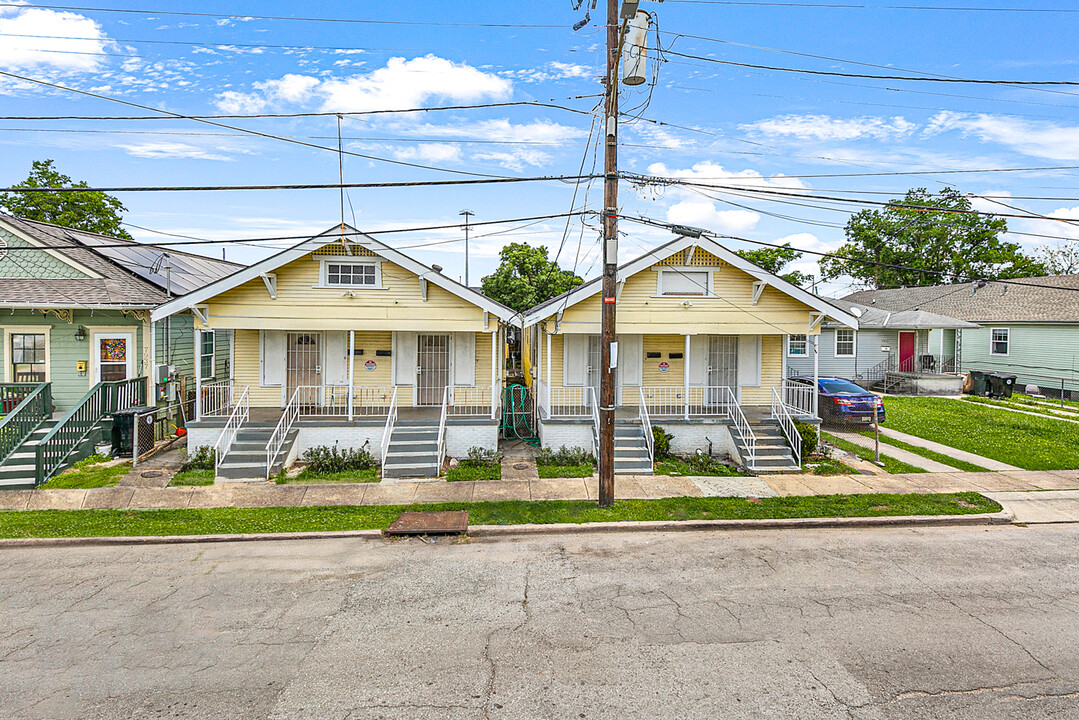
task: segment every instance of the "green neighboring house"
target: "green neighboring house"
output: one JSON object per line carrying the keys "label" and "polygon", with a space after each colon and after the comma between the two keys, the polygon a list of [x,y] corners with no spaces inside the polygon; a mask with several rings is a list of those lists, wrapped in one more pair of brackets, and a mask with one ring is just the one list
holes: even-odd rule
{"label": "green neighboring house", "polygon": [[[74,407],[97,382],[145,378],[147,401],[165,404],[189,395],[187,387],[193,388],[195,353],[191,315],[177,316],[167,325],[151,328],[150,309],[234,272],[243,266],[221,260],[0,214],[0,384],[49,382],[54,413],[62,413]],[[208,334],[198,353],[204,377],[228,377],[229,348],[226,338]],[[0,406],[0,415],[11,409]]]}
{"label": "green neighboring house", "polygon": [[878,309],[892,311],[919,310],[936,313],[978,324],[979,329],[933,330],[928,347],[938,347],[943,333],[944,348],[954,348],[957,366],[964,371],[973,369],[1011,373],[1017,375],[1017,386],[1037,385],[1046,396],[1076,399],[1079,395],[1079,274],[1023,278],[1010,283],[992,282],[968,283],[856,292],[845,299]]}

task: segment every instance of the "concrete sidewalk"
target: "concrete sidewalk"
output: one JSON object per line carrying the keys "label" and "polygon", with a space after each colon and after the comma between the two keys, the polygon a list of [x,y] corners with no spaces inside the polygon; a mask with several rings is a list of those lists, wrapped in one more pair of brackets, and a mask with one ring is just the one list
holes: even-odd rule
{"label": "concrete sidewalk", "polygon": [[[358,484],[282,485],[267,483],[232,483],[198,487],[141,487],[121,486],[76,490],[17,490],[0,492],[0,510],[249,507],[402,504],[440,502],[476,502],[506,500],[597,500],[599,480],[593,477],[517,481],[457,482],[389,482]],[[819,494],[985,492],[1079,489],[1079,474],[1075,471],[1019,471],[976,473],[925,473],[897,475],[818,476],[793,474],[758,477],[707,477],[617,476],[616,497],[620,499],[655,499],[669,497],[764,497]]]}
{"label": "concrete sidewalk", "polygon": [[1072,490],[1062,491],[1030,492],[1003,492],[987,493],[987,496],[1001,504],[1004,509],[1011,512],[1016,523],[1028,524],[1071,523],[1079,522],[1079,491]]}
{"label": "concrete sidewalk", "polygon": [[[991,471],[1012,471],[1021,470],[1021,468],[1002,462],[925,439],[882,426],[878,429],[881,435],[912,445],[928,449],[955,459],[971,463]],[[924,464],[919,466],[925,468]]]}
{"label": "concrete sidewalk", "polygon": [[[887,456],[932,473],[963,472],[958,468],[947,465],[903,449],[898,448],[881,441],[880,446],[880,453]],[[869,450],[874,450],[874,439],[855,432],[836,429],[832,429],[826,432],[836,437]],[[883,427],[880,432],[883,436]]]}

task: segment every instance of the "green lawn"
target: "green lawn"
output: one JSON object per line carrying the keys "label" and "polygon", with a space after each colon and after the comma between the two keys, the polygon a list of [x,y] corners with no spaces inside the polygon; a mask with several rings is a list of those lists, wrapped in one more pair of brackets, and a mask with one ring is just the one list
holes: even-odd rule
{"label": "green lawn", "polygon": [[509,525],[529,523],[583,523],[613,521],[796,518],[827,517],[870,517],[908,515],[962,515],[998,512],[1001,506],[975,492],[947,494],[869,494],[749,499],[716,497],[618,501],[610,508],[601,509],[590,501],[511,501],[476,503],[448,503],[384,506],[357,506],[124,510],[60,510],[0,511],[0,537],[85,537],[263,533],[384,529],[403,511],[469,510],[472,525]]}
{"label": "green lawn", "polygon": [[214,484],[215,475],[215,471],[211,469],[197,469],[177,472],[173,477],[169,484],[172,486],[204,486]]}
{"label": "green lawn", "polygon": [[[803,472],[814,475],[823,476],[832,476],[850,474],[857,474],[858,471],[833,458],[830,457],[817,460],[805,462]],[[808,467],[811,463],[814,467]]]}
{"label": "green lawn", "polygon": [[974,396],[965,396],[961,399],[967,402],[986,405],[994,405],[1000,407],[1047,416],[1075,420],[1079,419],[1077,414],[1069,408],[1062,410],[1057,406],[1051,408],[1041,404],[1016,402],[1004,399],[996,399]]}
{"label": "green lawn", "polygon": [[83,489],[114,486],[132,468],[129,462],[110,466],[102,465],[102,456],[92,455],[83,460],[76,462],[73,471],[57,475],[40,486],[45,489]]}
{"label": "green lawn", "polygon": [[346,483],[376,483],[380,481],[377,469],[371,469],[346,471],[334,473],[316,473],[305,468],[295,476],[289,477],[282,473],[275,477],[276,484],[323,484]]}
{"label": "green lawn", "polygon": [[445,478],[447,482],[470,481],[492,481],[501,479],[501,465],[485,466],[474,466],[462,464],[457,467],[449,469],[446,473]]}
{"label": "green lawn", "polygon": [[539,478],[568,478],[591,477],[596,471],[595,467],[590,464],[574,465],[549,465],[537,464],[537,470]]}
{"label": "green lawn", "polygon": [[655,463],[654,471],[656,475],[675,476],[710,476],[714,477],[733,476],[744,476],[745,474],[718,461],[705,461],[692,464],[678,457],[671,456]]}
{"label": "green lawn", "polygon": [[[881,435],[880,440],[882,446],[888,445],[911,452],[926,458],[937,461],[966,472],[987,472],[988,469],[962,460],[956,459],[938,452],[914,445],[909,444],[899,440]],[[868,437],[872,437],[872,432],[862,432]]]}
{"label": "green lawn", "polygon": [[1079,469],[1079,424],[1038,416],[1007,412],[974,403],[948,398],[914,397],[890,397],[886,400],[888,411],[888,426],[897,430],[1029,470]]}
{"label": "green lawn", "polygon": [[[851,453],[864,460],[871,462],[875,462],[875,455],[873,450],[867,449],[827,433],[821,433],[821,439],[830,443],[836,447]],[[880,460],[885,471],[892,474],[915,473],[925,473],[924,469],[908,464],[886,455],[882,449]]]}

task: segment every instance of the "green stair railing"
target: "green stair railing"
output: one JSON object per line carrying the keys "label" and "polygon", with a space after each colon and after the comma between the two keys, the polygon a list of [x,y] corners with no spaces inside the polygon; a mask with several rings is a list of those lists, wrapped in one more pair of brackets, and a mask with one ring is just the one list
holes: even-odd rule
{"label": "green stair railing", "polygon": [[50,430],[36,447],[36,469],[35,482],[39,485],[49,479],[61,467],[71,451],[97,427],[103,417],[116,411],[144,404],[145,398],[146,378],[135,378],[131,380],[99,382],[70,410]]}
{"label": "green stair railing", "polygon": [[[16,402],[16,398],[20,397],[11,385],[0,386],[0,395],[6,408],[8,403],[16,403],[0,419],[0,465],[39,427],[42,422],[51,416],[52,408],[51,387],[49,383],[33,384],[29,392],[21,393],[21,399]],[[20,389],[25,385],[19,384]]]}

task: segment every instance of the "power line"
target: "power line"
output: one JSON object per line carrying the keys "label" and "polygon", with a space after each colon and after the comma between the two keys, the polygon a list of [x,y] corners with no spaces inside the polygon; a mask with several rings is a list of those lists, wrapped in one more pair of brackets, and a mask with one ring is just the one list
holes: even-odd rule
{"label": "power line", "polygon": [[506,28],[517,29],[566,29],[565,25],[515,24],[507,23],[475,23],[428,21],[401,21],[346,18],[300,17],[261,15],[208,13],[204,12],[151,10],[36,4],[29,6],[21,3],[1,2],[0,7],[13,7],[22,9],[37,8],[86,12],[100,12],[162,16],[200,17],[247,21],[248,20],[263,20],[352,24],[448,27]]}
{"label": "power line", "polygon": [[908,5],[881,5],[821,3],[771,2],[747,0],[662,0],[669,3],[711,5],[798,8],[892,10],[919,11],[948,11],[961,12],[966,11],[1020,13],[1077,13],[1079,10],[1073,9],[1004,7],[966,6],[930,6]]}

